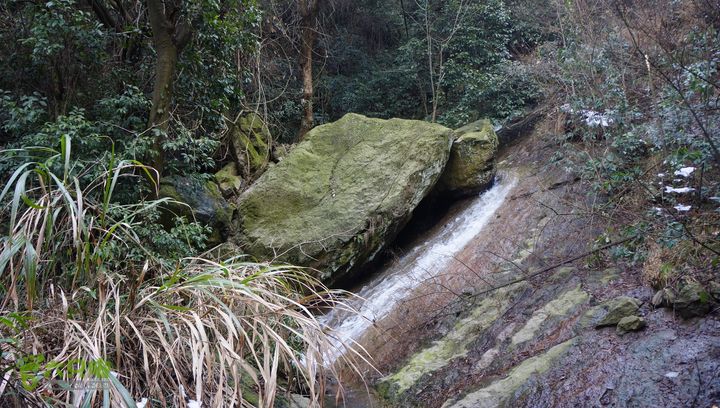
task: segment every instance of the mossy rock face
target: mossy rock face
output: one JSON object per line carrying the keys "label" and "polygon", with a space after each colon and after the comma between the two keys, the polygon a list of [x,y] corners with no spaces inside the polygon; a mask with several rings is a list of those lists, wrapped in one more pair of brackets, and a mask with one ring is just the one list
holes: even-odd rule
{"label": "mossy rock face", "polygon": [[434,342],[433,345],[417,353],[399,370],[391,375],[384,377],[378,385],[378,392],[386,399],[395,403],[401,400],[407,391],[418,384],[422,377],[426,376],[447,366],[455,359],[466,357],[469,347],[480,335],[497,321],[520,297],[529,287],[528,283],[522,282],[496,291],[486,298],[464,318],[457,322],[454,328],[444,337]]}
{"label": "mossy rock face", "polygon": [[452,145],[450,157],[446,168],[442,175],[438,191],[456,197],[473,195],[482,191],[492,184],[495,174],[495,158],[498,148],[498,138],[490,121],[486,119],[470,124],[455,131],[456,139]]}
{"label": "mossy rock face", "polygon": [[260,116],[252,113],[240,118],[237,122],[231,129],[231,140],[238,166],[242,176],[249,177],[259,174],[266,168],[270,158],[270,150],[271,136],[267,126]]}
{"label": "mossy rock face", "polygon": [[540,354],[525,360],[516,366],[503,378],[493,382],[478,390],[470,393],[458,401],[446,401],[442,408],[486,408],[504,406],[520,406],[511,402],[513,398],[524,391],[523,389],[532,378],[541,375],[557,365],[559,360],[573,347],[577,339],[573,338],[557,345]]}
{"label": "mossy rock face", "polygon": [[451,130],[439,125],[418,121],[395,119],[387,120],[373,119],[355,114],[347,114],[337,122],[317,127],[281,161],[266,172],[239,199],[240,224],[235,240],[250,254],[260,259],[273,259],[279,254],[279,260],[293,264],[314,267],[321,271],[320,278],[329,284],[348,277],[392,240],[409,219],[414,209],[436,183],[448,159],[450,147]]}
{"label": "mossy rock face", "polygon": [[230,227],[233,213],[233,208],[223,197],[217,184],[211,181],[203,181],[195,178],[178,176],[171,176],[162,179],[160,187],[160,197],[168,197],[178,202],[164,205],[165,210],[179,216],[185,216],[190,222],[194,219],[213,228],[214,232],[210,244],[216,244],[226,235]]}

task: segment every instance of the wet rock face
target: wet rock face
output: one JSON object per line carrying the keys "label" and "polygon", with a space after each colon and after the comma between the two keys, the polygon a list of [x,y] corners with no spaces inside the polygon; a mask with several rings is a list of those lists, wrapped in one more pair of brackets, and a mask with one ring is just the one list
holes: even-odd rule
{"label": "wet rock face", "polygon": [[437,182],[449,156],[451,130],[439,125],[418,121],[394,119],[388,120],[373,119],[355,114],[349,114],[336,122],[315,128],[278,164],[270,167],[239,199],[240,220],[234,240],[248,253],[260,259],[276,259],[289,263],[317,268],[321,273],[320,278],[330,284],[350,276],[382,249],[408,221],[414,209]]}
{"label": "wet rock face", "polygon": [[438,370],[449,364],[453,359],[460,358],[466,355],[468,346],[474,341],[479,334],[486,330],[527,290],[529,285],[522,283],[518,283],[498,291],[485,299],[465,318],[459,321],[448,335],[437,341],[430,347],[414,355],[406,365],[395,374],[385,377],[379,387],[383,396],[392,401],[398,401],[405,392],[416,384],[422,377]]}
{"label": "wet rock face", "polygon": [[489,120],[480,120],[454,131],[457,138],[453,143],[448,163],[438,186],[438,192],[455,197],[469,196],[479,193],[491,185],[495,175],[495,157],[498,147],[498,139]]}

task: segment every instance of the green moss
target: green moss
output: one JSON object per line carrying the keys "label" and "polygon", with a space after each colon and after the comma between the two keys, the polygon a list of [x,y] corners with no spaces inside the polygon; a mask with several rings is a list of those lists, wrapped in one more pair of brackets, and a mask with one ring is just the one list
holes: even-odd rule
{"label": "green moss", "polygon": [[526,360],[511,370],[509,374],[503,379],[496,381],[485,387],[469,394],[459,401],[455,402],[449,402],[443,405],[443,408],[471,408],[496,407],[501,406],[508,402],[513,396],[531,377],[542,374],[548,371],[557,360],[564,355],[567,350],[574,344],[575,339],[572,339],[559,344],[551,348],[544,353]]}
{"label": "green moss", "polygon": [[592,308],[587,311],[580,320],[579,327],[582,328],[594,326],[597,327],[615,326],[623,317],[634,315],[638,312],[640,303],[639,301],[633,298],[625,296],[621,296],[604,302],[599,305]]}
{"label": "green moss", "polygon": [[423,376],[447,365],[453,360],[466,355],[468,346],[497,320],[507,309],[518,295],[529,286],[525,283],[518,283],[507,288],[499,290],[489,297],[485,299],[465,318],[460,320],[449,334],[437,341],[431,346],[414,355],[406,365],[396,373],[384,378],[381,389],[387,397],[399,396],[410,388]]}
{"label": "green moss", "polygon": [[530,340],[534,337],[545,321],[553,317],[564,316],[581,304],[587,301],[589,295],[579,287],[566,292],[556,299],[548,303],[541,308],[535,311],[528,321],[512,338],[512,344],[517,345]]}
{"label": "green moss", "polygon": [[231,134],[233,146],[235,151],[236,157],[246,173],[253,173],[264,169],[269,162],[270,152],[269,144],[272,139],[269,131],[263,120],[257,114],[251,113],[239,119]]}

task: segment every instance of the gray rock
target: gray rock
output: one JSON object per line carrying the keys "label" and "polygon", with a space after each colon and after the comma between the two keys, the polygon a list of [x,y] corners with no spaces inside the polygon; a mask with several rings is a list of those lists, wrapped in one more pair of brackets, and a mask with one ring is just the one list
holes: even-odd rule
{"label": "gray rock", "polygon": [[669,287],[659,291],[653,296],[652,302],[655,307],[665,307],[671,309],[683,318],[687,319],[708,314],[716,302],[712,292],[713,288],[712,285],[709,290],[699,283],[694,281],[685,281],[678,292]]}

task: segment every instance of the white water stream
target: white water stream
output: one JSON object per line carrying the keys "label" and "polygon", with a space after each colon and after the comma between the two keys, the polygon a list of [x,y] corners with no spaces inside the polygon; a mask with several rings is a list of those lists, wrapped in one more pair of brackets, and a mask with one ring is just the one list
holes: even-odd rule
{"label": "white water stream", "polygon": [[350,345],[359,338],[373,323],[384,318],[420,284],[425,280],[433,277],[482,230],[505,200],[508,194],[517,183],[517,179],[506,177],[499,181],[489,190],[484,193],[452,220],[428,237],[426,241],[416,247],[385,269],[379,272],[375,278],[356,293],[361,299],[351,305],[360,313],[351,313],[345,310],[335,309],[320,318],[321,323],[331,329],[336,341],[325,363],[330,364],[346,351],[343,345]]}

